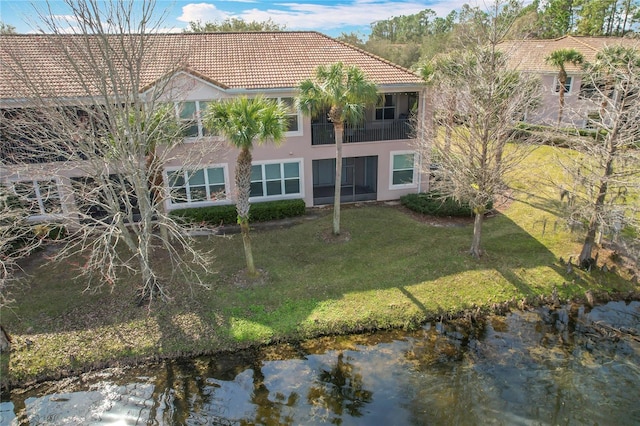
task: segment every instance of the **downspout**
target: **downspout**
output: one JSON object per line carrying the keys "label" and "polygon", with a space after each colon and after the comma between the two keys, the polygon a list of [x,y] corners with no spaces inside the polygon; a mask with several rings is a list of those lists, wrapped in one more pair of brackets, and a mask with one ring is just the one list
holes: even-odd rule
{"label": "downspout", "polygon": [[[426,103],[427,89],[423,88],[421,92],[420,118],[420,122],[422,127],[420,130],[421,134],[426,138],[427,135],[425,126],[427,125],[426,118]],[[423,153],[419,151],[418,162],[418,168],[419,172],[418,177],[418,193],[422,193],[422,179],[424,172],[423,168],[424,160],[426,160],[428,166],[429,164],[429,158],[423,159]],[[427,182],[427,190],[429,189],[428,186],[428,179]],[[418,146],[420,146],[420,142],[418,140]],[[429,152],[426,150],[419,150],[422,151]]]}

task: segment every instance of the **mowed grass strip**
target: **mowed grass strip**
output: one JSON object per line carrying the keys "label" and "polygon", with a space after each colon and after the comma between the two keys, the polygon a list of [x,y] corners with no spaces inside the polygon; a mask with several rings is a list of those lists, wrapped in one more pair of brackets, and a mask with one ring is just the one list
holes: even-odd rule
{"label": "mowed grass strip", "polygon": [[341,223],[349,238],[328,242],[326,236],[332,226],[329,213],[287,228],[252,231],[252,237],[256,266],[264,271],[264,280],[250,285],[235,278],[245,265],[240,235],[200,238],[198,245],[216,254],[203,277],[209,289],[183,282],[166,284],[173,300],[142,307],[135,306],[135,276],[123,276],[112,291],[84,292],[87,283],[74,279],[77,274],[72,263],[40,266],[36,259],[28,268],[29,282],[15,293],[16,303],[2,312],[2,323],[15,339],[11,353],[2,355],[4,382],[19,383],[116,363],[217,352],[280,341],[380,328],[411,327],[444,314],[453,314],[475,306],[486,307],[506,301],[551,294],[555,286],[563,299],[582,295],[587,291],[635,291],[626,277],[610,273],[577,271],[569,276],[557,259],[579,253],[581,235],[568,233],[559,215],[560,206],[555,189],[545,184],[553,170],[546,159],[554,153],[550,147],[532,152],[526,177],[513,181],[510,204],[485,221],[483,235],[484,256],[477,261],[468,254],[472,235],[472,225],[432,226],[397,206],[378,205],[344,206]]}

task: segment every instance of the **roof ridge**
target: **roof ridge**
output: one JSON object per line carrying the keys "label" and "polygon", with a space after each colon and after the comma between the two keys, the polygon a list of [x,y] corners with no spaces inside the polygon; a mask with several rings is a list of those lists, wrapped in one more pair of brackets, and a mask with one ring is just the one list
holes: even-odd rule
{"label": "roof ridge", "polygon": [[309,30],[292,30],[274,31],[230,31],[208,32],[163,32],[141,33],[130,33],[124,34],[116,33],[94,34],[70,33],[14,33],[10,34],[6,33],[0,33],[0,36],[5,37],[76,37],[80,36],[84,37],[89,36],[107,36],[111,37],[128,36],[143,36],[147,37],[160,36],[197,36],[205,34],[218,34],[222,35],[239,34],[296,34],[313,33],[325,35],[317,31]]}
{"label": "roof ridge", "polygon": [[598,49],[591,45],[585,42],[579,38],[581,36],[575,36],[569,35],[566,37],[570,37],[573,40],[582,45],[593,50],[593,51],[597,51]]}
{"label": "roof ridge", "polygon": [[[418,74],[360,48],[330,37],[317,31],[272,31],[268,32],[223,33],[181,33],[137,35],[127,35],[126,38],[147,37],[154,42],[149,43],[146,51],[147,56],[141,71],[141,86],[145,88],[162,78],[179,70],[188,75],[213,85],[222,90],[238,90],[245,91],[271,89],[281,90],[295,88],[300,82],[313,75],[313,70],[322,64],[341,61],[359,66],[377,85],[421,85],[423,81]],[[0,53],[15,51],[21,61],[29,67],[29,75],[55,85],[58,92],[68,96],[76,96],[85,90],[66,77],[68,63],[56,59],[59,51],[49,55],[48,40],[57,45],[73,44],[79,40],[80,35],[62,35],[34,34],[17,37],[6,36],[0,37]],[[17,91],[9,86],[20,83],[7,72],[0,69],[0,97],[10,99]],[[20,90],[28,90],[20,85]]]}

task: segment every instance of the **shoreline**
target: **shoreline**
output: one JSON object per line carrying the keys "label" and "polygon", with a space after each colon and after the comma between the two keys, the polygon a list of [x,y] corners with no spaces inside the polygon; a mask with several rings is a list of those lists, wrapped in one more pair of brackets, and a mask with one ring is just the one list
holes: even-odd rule
{"label": "shoreline", "polygon": [[346,329],[339,332],[320,333],[301,339],[292,336],[288,338],[282,338],[264,343],[258,343],[238,344],[228,348],[208,351],[182,351],[178,353],[161,354],[157,353],[145,356],[131,357],[126,357],[80,365],[74,368],[60,368],[55,371],[43,373],[22,381],[9,379],[0,381],[0,393],[4,399],[13,391],[25,389],[49,381],[54,381],[111,368],[122,368],[160,363],[167,361],[241,352],[284,343],[292,343],[321,337],[364,333],[397,329],[416,329],[430,322],[437,321],[443,322],[464,319],[474,322],[482,320],[491,315],[504,316],[515,310],[525,310],[545,306],[556,309],[568,305],[577,305],[593,307],[612,301],[623,301],[627,303],[634,301],[640,301],[640,289],[626,292],[604,292],[594,293],[587,291],[585,295],[563,300],[554,295],[542,295],[518,300],[514,298],[488,306],[477,306],[454,313],[432,313],[425,321],[405,327],[393,327],[381,328],[374,325],[365,323],[354,329]]}

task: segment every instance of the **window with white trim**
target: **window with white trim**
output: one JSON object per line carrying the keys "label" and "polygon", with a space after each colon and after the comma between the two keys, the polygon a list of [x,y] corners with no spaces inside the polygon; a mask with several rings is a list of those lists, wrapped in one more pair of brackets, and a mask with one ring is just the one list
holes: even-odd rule
{"label": "window with white trim", "polygon": [[392,153],[391,158],[391,187],[406,186],[415,186],[416,182],[415,169],[415,153],[411,151],[407,151],[403,152]]}
{"label": "window with white trim", "polygon": [[300,195],[302,191],[301,186],[301,164],[299,160],[292,162],[272,163],[256,164],[252,165],[251,176],[251,188],[250,197],[280,197],[292,195]]}
{"label": "window with white trim", "polygon": [[[571,93],[571,91],[573,79],[571,76],[567,76],[566,79],[564,87],[564,93],[566,94]],[[554,83],[554,93],[559,93],[560,89],[560,82],[556,76]]]}
{"label": "window with white trim", "polygon": [[226,193],[225,170],[223,166],[213,166],[202,169],[188,170],[179,170],[167,171],[167,175],[170,193],[170,199],[172,204],[196,203],[201,202],[213,202],[226,199]]}
{"label": "window with white trim", "polygon": [[285,107],[287,111],[286,117],[287,121],[287,133],[290,135],[297,134],[301,134],[302,129],[301,122],[300,112],[295,105],[295,99],[292,97],[278,97],[273,99],[275,99]]}
{"label": "window with white trim", "polygon": [[62,209],[60,197],[56,181],[54,180],[34,180],[32,181],[20,181],[13,184],[14,191],[29,212],[33,215],[39,215],[58,214],[62,213]]}
{"label": "window with white trim", "polygon": [[203,119],[209,104],[213,101],[184,101],[175,103],[176,113],[179,121],[183,128],[183,136],[187,138],[193,138],[213,135],[203,126]]}

